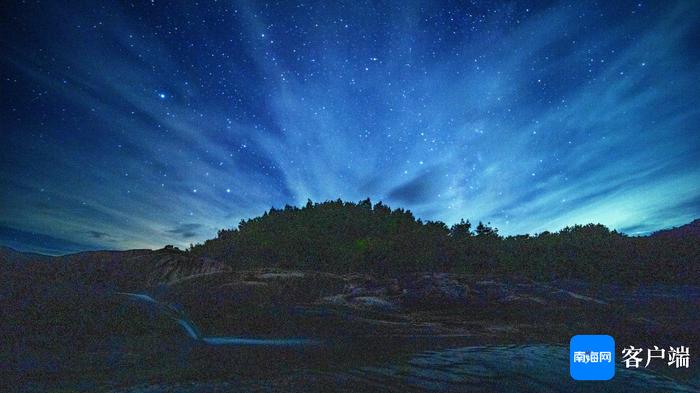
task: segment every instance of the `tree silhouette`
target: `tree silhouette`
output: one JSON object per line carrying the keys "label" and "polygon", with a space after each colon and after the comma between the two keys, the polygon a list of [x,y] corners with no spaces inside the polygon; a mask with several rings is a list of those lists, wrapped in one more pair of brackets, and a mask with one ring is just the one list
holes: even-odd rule
{"label": "tree silhouette", "polygon": [[467,220],[461,219],[459,223],[453,224],[450,230],[450,237],[457,239],[465,238],[469,237],[473,235],[471,231],[471,223]]}
{"label": "tree silhouette", "polygon": [[461,220],[450,227],[439,221],[423,221],[415,218],[410,210],[392,209],[381,202],[373,204],[369,198],[356,203],[339,200],[315,203],[310,200],[301,208],[287,205],[282,209],[273,208],[259,217],[241,221],[236,228],[220,230],[215,238],[190,247],[189,253],[223,260],[237,269],[271,267],[334,272],[338,273],[361,272],[388,275],[425,271],[449,271],[479,274],[506,274],[542,280],[561,279],[579,279],[636,284],[642,282],[672,282],[697,283],[700,279],[700,242],[690,239],[667,237],[628,237],[599,224],[577,225],[565,228],[556,233],[545,232],[534,236],[524,235],[503,237],[488,223],[479,222],[473,234],[469,221]]}

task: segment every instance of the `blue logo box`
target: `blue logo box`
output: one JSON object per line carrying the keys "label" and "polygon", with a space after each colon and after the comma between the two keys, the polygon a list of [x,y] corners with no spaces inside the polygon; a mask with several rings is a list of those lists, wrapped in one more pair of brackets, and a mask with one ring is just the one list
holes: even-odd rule
{"label": "blue logo box", "polygon": [[571,338],[570,343],[570,375],[575,380],[609,380],[613,378],[615,374],[615,342],[612,336],[606,335],[576,335]]}

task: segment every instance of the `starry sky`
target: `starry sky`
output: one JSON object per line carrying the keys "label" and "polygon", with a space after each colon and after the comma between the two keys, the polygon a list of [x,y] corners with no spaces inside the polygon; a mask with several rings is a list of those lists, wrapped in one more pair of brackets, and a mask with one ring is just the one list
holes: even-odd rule
{"label": "starry sky", "polygon": [[159,248],[168,243],[183,247],[215,236],[218,229],[231,227],[270,208],[338,198],[355,201],[368,197],[411,210],[419,217],[453,223],[463,217],[491,222],[504,234],[536,233],[578,223],[598,222],[632,235],[686,223],[700,216],[700,1],[496,1],[446,2],[437,1],[169,2],[157,0],[130,2],[20,2],[1,5],[0,42],[0,244],[26,250],[57,254],[92,249]]}

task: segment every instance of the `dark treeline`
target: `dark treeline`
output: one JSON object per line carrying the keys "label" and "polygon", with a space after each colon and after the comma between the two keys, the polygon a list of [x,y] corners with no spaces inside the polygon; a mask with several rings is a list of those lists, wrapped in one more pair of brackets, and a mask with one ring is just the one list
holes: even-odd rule
{"label": "dark treeline", "polygon": [[272,267],[342,273],[359,272],[387,275],[421,271],[435,271],[520,276],[540,280],[563,279],[580,279],[604,282],[634,283],[651,282],[700,283],[700,247],[695,239],[652,237],[630,237],[597,224],[579,225],[565,228],[556,233],[544,232],[535,236],[526,235],[501,237],[497,230],[481,223],[473,227],[469,221],[463,221],[450,227],[439,221],[420,221],[408,210],[390,208],[380,202],[374,205],[368,199],[358,203],[344,202],[340,200],[321,203],[308,202],[304,208],[287,206],[283,209],[272,209],[259,217],[241,221],[238,228],[219,231],[217,238],[190,247],[192,254],[222,259],[237,269]]}

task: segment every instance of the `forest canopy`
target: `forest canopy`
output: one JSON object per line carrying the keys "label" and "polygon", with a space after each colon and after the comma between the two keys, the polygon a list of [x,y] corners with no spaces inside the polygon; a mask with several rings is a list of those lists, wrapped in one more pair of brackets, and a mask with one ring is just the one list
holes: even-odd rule
{"label": "forest canopy", "polygon": [[195,255],[216,258],[226,262],[236,269],[245,269],[269,267],[342,273],[354,272],[387,275],[430,271],[517,276],[539,280],[578,279],[600,282],[638,283],[647,282],[696,283],[700,281],[700,247],[696,239],[665,237],[631,237],[598,224],[577,225],[565,228],[556,233],[544,232],[536,235],[500,236],[497,229],[481,222],[474,226],[465,219],[449,227],[444,222],[419,220],[408,210],[391,208],[381,202],[373,204],[367,199],[356,203],[339,200],[315,203],[309,200],[303,208],[286,205],[283,209],[271,209],[259,217],[241,221],[235,229],[221,229],[215,238],[190,247],[189,252]]}

